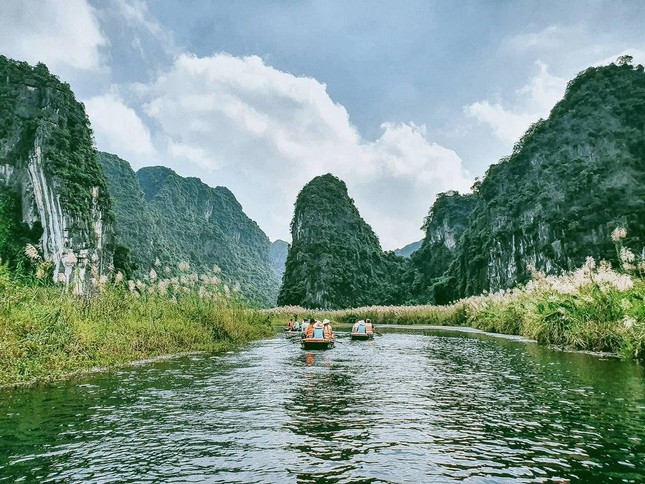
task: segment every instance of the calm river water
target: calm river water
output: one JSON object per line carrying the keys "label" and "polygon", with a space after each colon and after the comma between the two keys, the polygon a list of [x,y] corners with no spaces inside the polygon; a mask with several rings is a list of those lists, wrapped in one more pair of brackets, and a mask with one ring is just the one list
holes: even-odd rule
{"label": "calm river water", "polygon": [[447,331],[389,330],[371,342],[352,342],[342,338],[332,351],[304,352],[297,343],[281,338],[258,342],[242,350],[219,356],[189,357],[85,377],[43,388],[0,390],[0,481],[133,482],[446,482],[458,479],[473,482],[620,482],[645,482],[645,371],[637,364],[587,355],[552,351],[529,343]]}

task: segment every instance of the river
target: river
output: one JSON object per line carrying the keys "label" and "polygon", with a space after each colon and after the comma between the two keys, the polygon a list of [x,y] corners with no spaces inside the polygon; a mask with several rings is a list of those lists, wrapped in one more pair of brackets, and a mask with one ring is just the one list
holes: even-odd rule
{"label": "river", "polygon": [[343,337],[332,351],[304,352],[297,343],[280,337],[261,341],[229,354],[187,357],[91,375],[42,387],[0,390],[0,481],[137,482],[444,482],[461,479],[470,482],[643,482],[645,478],[645,371],[636,363],[584,354],[553,351],[530,343],[451,331],[390,329],[370,342],[352,342]]}

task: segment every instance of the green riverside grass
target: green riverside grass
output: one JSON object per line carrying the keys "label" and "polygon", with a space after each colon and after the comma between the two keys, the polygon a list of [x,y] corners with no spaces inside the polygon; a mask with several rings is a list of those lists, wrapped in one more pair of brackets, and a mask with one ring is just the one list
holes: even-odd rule
{"label": "green riverside grass", "polygon": [[160,356],[191,352],[216,352],[231,349],[242,343],[268,336],[273,331],[266,316],[249,308],[234,296],[205,298],[194,291],[183,293],[172,298],[155,293],[129,291],[126,284],[115,285],[106,284],[91,296],[75,296],[65,287],[16,284],[11,280],[6,269],[0,266],[0,386],[40,382],[62,378],[73,373],[115,366]]}

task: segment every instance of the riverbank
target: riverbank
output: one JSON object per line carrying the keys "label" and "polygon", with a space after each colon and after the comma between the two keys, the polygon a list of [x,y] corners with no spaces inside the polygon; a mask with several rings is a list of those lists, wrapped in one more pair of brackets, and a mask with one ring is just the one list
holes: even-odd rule
{"label": "riverbank", "polygon": [[75,296],[63,287],[28,286],[9,283],[6,279],[3,286],[0,280],[0,387],[61,379],[69,375],[115,367],[143,360],[181,353],[225,351],[252,340],[265,337],[273,333],[267,317],[254,310],[249,310],[238,298],[221,295],[206,298],[194,290],[171,296],[150,291],[142,283],[140,289],[129,290],[127,285],[104,285],[96,289],[91,296]]}
{"label": "riverbank", "polygon": [[627,359],[645,360],[645,282],[640,273],[617,273],[604,262],[597,266],[590,258],[582,268],[562,276],[546,276],[535,271],[533,279],[524,287],[466,298],[446,306],[375,306],[333,311],[311,310],[300,307],[280,307],[265,311],[275,324],[283,324],[292,316],[324,318],[344,324],[370,318],[375,324],[417,324],[439,326],[466,326],[488,332],[522,336],[545,345],[553,345],[578,350],[616,353]]}

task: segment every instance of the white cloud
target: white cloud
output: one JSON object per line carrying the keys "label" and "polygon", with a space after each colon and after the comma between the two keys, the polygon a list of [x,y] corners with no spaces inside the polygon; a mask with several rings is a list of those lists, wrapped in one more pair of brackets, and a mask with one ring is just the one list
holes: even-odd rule
{"label": "white cloud", "polygon": [[43,62],[55,73],[68,68],[96,71],[102,67],[99,48],[108,43],[101,32],[93,8],[84,0],[67,0],[63,1],[49,0],[40,1],[30,0],[26,1],[0,0],[0,52],[6,56],[31,63]]}
{"label": "white cloud", "polygon": [[539,119],[547,117],[551,109],[563,96],[566,88],[567,80],[550,74],[547,65],[538,60],[539,71],[527,84],[516,91],[514,99],[504,103],[500,101],[494,102],[487,100],[478,101],[464,107],[464,111],[467,116],[475,119],[480,122],[488,125],[499,139],[511,145],[519,139],[530,125]]}
{"label": "white cloud", "polygon": [[135,90],[143,100],[142,109],[159,127],[170,164],[181,173],[199,174],[206,183],[227,186],[236,194],[248,213],[273,238],[286,238],[296,196],[303,185],[316,175],[332,172],[346,182],[361,211],[380,237],[385,248],[394,248],[421,238],[419,228],[436,193],[450,189],[467,189],[471,182],[457,154],[427,140],[424,125],[384,123],[382,135],[375,141],[365,142],[350,122],[347,110],[329,97],[325,85],[312,78],[295,76],[267,65],[257,56],[240,58],[224,54],[202,58],[186,54],[177,57],[173,66],[148,86],[138,85]]}
{"label": "white cloud", "polygon": [[577,26],[571,26],[551,25],[538,32],[524,32],[507,37],[503,39],[501,46],[502,51],[509,51],[518,54],[524,54],[529,51],[534,50],[541,52],[548,50],[561,50],[563,45],[567,45],[568,42],[574,41],[585,34],[585,30]]}
{"label": "white cloud", "polygon": [[117,95],[112,92],[104,95],[91,98],[85,101],[85,106],[93,128],[98,149],[117,154],[127,159],[137,158],[143,155],[150,155],[155,152],[148,129],[134,110],[130,107]]}
{"label": "white cloud", "polygon": [[126,22],[132,29],[131,33],[134,37],[132,42],[134,48],[138,50],[144,58],[147,56],[142,44],[142,40],[139,36],[141,30],[148,33],[165,52],[173,54],[178,52],[172,32],[162,26],[149,11],[147,4],[145,0],[113,0],[112,5],[120,20]]}

